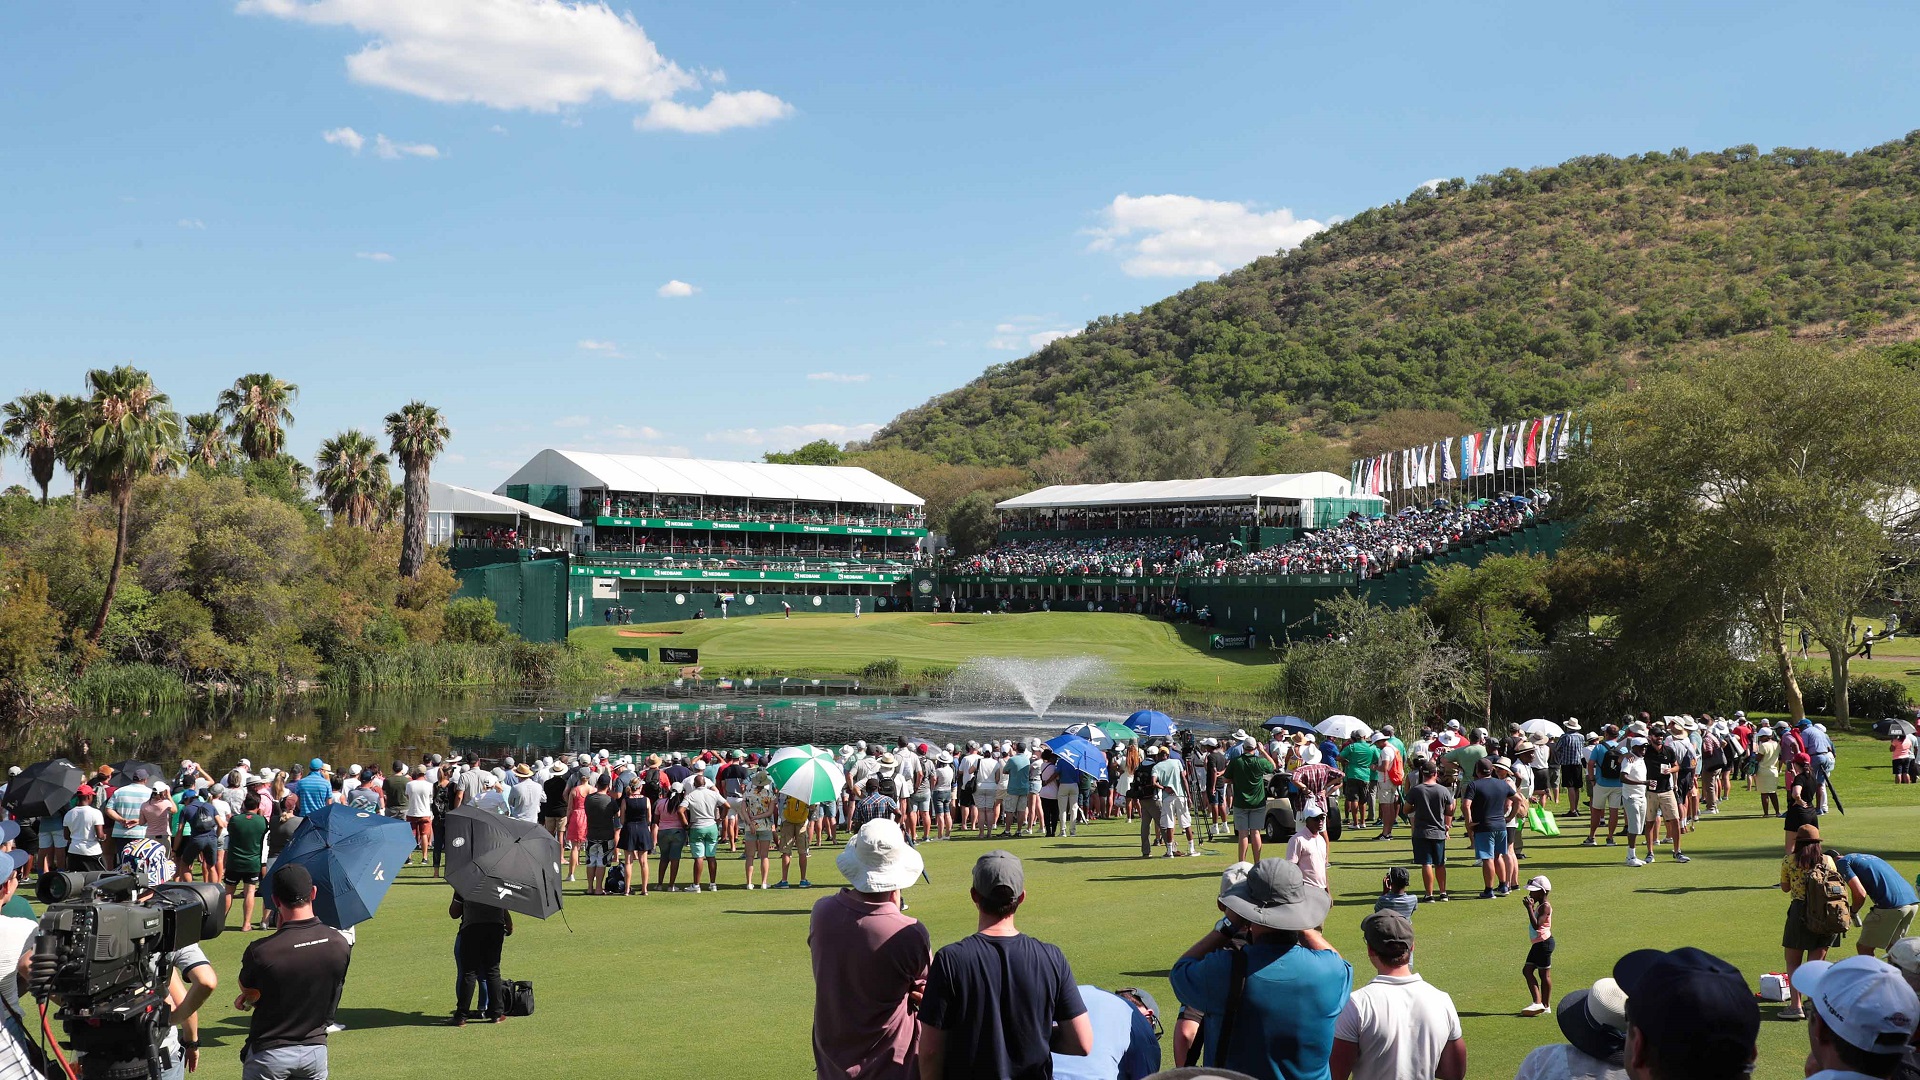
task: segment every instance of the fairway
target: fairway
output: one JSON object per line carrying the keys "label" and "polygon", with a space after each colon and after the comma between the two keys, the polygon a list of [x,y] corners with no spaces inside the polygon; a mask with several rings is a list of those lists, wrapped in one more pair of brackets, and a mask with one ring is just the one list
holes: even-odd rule
{"label": "fairway", "polygon": [[[946,672],[972,656],[1096,656],[1112,665],[1117,690],[1138,691],[1157,683],[1178,682],[1190,693],[1264,691],[1278,674],[1277,653],[1265,649],[1209,651],[1207,628],[1118,613],[1035,612],[1020,614],[963,614],[885,613],[863,615],[797,614],[790,620],[775,615],[585,628],[573,631],[569,640],[593,655],[611,659],[613,647],[697,648],[708,675],[750,670],[796,674],[857,674],[871,662],[896,657],[908,677],[923,671]],[[632,636],[676,632],[673,636]]]}
{"label": "fairway", "polygon": [[[452,1064],[508,1054],[553,1075],[621,1074],[642,1077],[788,1078],[810,1074],[809,1024],[813,1001],[806,939],[808,910],[822,891],[743,891],[740,865],[722,855],[721,893],[589,898],[569,890],[564,918],[518,921],[505,953],[504,974],[537,984],[538,1013],[497,1026],[443,1027],[454,994],[449,890],[414,866],[404,873],[375,920],[362,926],[339,1017],[349,1030],[332,1038],[335,1075],[437,1079]],[[1757,817],[1757,797],[1737,792],[1729,806],[1687,838],[1690,866],[1664,859],[1639,871],[1620,865],[1625,849],[1577,846],[1584,830],[1530,843],[1522,874],[1548,874],[1555,884],[1555,1000],[1608,974],[1615,958],[1635,948],[1699,945],[1738,965],[1751,982],[1784,966],[1777,945],[1786,904],[1776,887],[1783,838],[1779,823]],[[1030,898],[1018,917],[1023,930],[1061,945],[1083,984],[1147,987],[1170,1017],[1175,1005],[1166,977],[1175,959],[1212,924],[1218,873],[1232,858],[1231,846],[1209,844],[1202,859],[1140,859],[1134,832],[1106,822],[1070,838],[1002,842],[1025,860]],[[1554,1019],[1516,1016],[1527,999],[1519,973],[1527,925],[1516,897],[1421,907],[1415,967],[1452,996],[1463,1018],[1472,1077],[1510,1077],[1528,1048],[1560,1039]],[[1842,736],[1837,784],[1850,812],[1821,822],[1836,849],[1879,853],[1907,876],[1920,869],[1912,812],[1920,787],[1892,787],[1883,743]],[[1407,843],[1346,840],[1333,846],[1331,878],[1336,899],[1327,934],[1365,980],[1371,977],[1357,931],[1386,866],[1409,863]],[[923,846],[930,880],[907,892],[912,915],[928,923],[936,948],[975,929],[966,891],[970,862],[991,845],[969,840]],[[223,984],[203,1011],[202,1077],[234,1078],[245,1019],[230,1010],[240,952],[249,938],[234,932],[208,944]],[[1777,1080],[1802,1076],[1806,1026],[1776,1020],[1766,1005],[1757,1078]],[[1478,878],[1457,837],[1449,847],[1456,894]],[[839,886],[831,852],[819,852],[810,871],[816,886]]]}

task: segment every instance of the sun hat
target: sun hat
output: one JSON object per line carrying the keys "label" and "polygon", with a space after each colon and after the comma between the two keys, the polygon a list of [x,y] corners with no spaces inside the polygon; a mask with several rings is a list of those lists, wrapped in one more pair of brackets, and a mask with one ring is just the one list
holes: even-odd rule
{"label": "sun hat", "polygon": [[1692,1057],[1712,1053],[1721,1048],[1744,1059],[1752,1050],[1758,1037],[1760,1013],[1752,991],[1740,971],[1714,955],[1695,948],[1687,947],[1668,952],[1643,948],[1627,954],[1615,963],[1614,978],[1628,996],[1628,1015],[1632,1027],[1638,1028],[1647,1042],[1661,1050],[1685,1048]]}
{"label": "sun hat", "polygon": [[1840,1039],[1857,1048],[1879,1054],[1898,1054],[1907,1044],[1920,1020],[1920,999],[1895,967],[1869,956],[1858,955],[1835,962],[1808,960],[1793,973],[1793,987],[1805,996],[1824,1024]]}
{"label": "sun hat", "polygon": [[766,769],[756,769],[751,776],[751,781],[756,788],[761,788],[770,786],[772,782],[771,774]]}
{"label": "sun hat", "polygon": [[1559,1028],[1572,1046],[1597,1060],[1609,1062],[1623,1052],[1626,1038],[1628,997],[1614,978],[1599,979],[1591,988],[1574,991],[1561,1002],[1558,1012]]}
{"label": "sun hat", "polygon": [[1795,833],[1794,846],[1797,848],[1805,844],[1819,842],[1823,839],[1817,825],[1808,824],[1799,827]]}
{"label": "sun hat", "polygon": [[1564,729],[1577,732],[1582,730],[1581,723],[1577,718],[1569,717],[1562,726]]}
{"label": "sun hat", "polygon": [[1383,729],[1375,732],[1370,740],[1375,743],[1386,743],[1390,741],[1389,736]]}
{"label": "sun hat", "polygon": [[1537,875],[1527,880],[1526,889],[1530,892],[1551,892],[1551,883],[1549,878],[1544,875]]}
{"label": "sun hat", "polygon": [[527,763],[521,762],[514,767],[514,775],[523,779],[527,779],[531,778],[533,774],[532,770]]}
{"label": "sun hat", "polygon": [[1331,895],[1325,890],[1307,884],[1297,866],[1283,858],[1267,858],[1254,865],[1249,871],[1245,880],[1230,890],[1219,900],[1230,912],[1250,922],[1273,929],[1294,930],[1312,929],[1323,923],[1331,905]]}

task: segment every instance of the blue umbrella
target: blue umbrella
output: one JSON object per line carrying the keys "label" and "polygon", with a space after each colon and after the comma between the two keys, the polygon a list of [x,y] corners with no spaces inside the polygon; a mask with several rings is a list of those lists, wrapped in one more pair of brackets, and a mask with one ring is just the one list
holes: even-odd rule
{"label": "blue umbrella", "polygon": [[1087,740],[1072,735],[1062,734],[1046,741],[1045,745],[1054,751],[1056,756],[1076,770],[1098,780],[1107,777],[1107,762],[1103,752]]}
{"label": "blue umbrella", "polygon": [[1171,737],[1175,731],[1173,721],[1166,714],[1153,710],[1141,710],[1135,712],[1124,721],[1126,725],[1144,738],[1163,737]]}
{"label": "blue umbrella", "polygon": [[1290,715],[1276,716],[1265,722],[1263,726],[1269,729],[1285,730],[1299,732],[1317,736],[1318,732],[1314,725],[1298,717]]}
{"label": "blue umbrella", "polygon": [[329,804],[305,819],[273,865],[301,864],[311,873],[316,886],[315,913],[324,924],[342,930],[371,918],[415,844],[411,828],[403,821],[341,804]]}

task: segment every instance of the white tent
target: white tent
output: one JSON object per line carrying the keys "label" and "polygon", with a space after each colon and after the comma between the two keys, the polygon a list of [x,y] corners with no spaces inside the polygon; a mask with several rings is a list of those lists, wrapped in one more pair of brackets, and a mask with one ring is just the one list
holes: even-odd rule
{"label": "white tent", "polygon": [[566,546],[572,530],[582,525],[577,519],[500,495],[448,484],[429,481],[428,542],[434,544],[453,542],[460,527],[456,519],[466,519],[470,531],[476,521],[491,527],[522,530],[529,545],[537,539],[547,546]]}
{"label": "white tent", "polygon": [[860,467],[796,465],[594,453],[546,448],[495,489],[500,492],[515,484],[566,486],[576,498],[581,489],[598,489],[610,492],[665,494],[893,506],[922,506],[924,499]]}
{"label": "white tent", "polygon": [[1161,505],[1203,505],[1275,500],[1303,500],[1353,497],[1349,479],[1327,472],[1144,482],[1050,486],[997,503],[999,510],[1032,510]]}

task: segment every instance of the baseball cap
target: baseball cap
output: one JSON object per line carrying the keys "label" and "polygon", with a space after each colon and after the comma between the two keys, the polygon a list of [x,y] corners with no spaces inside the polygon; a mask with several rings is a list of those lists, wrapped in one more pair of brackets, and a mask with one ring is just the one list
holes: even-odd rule
{"label": "baseball cap", "polygon": [[1544,875],[1537,875],[1527,880],[1526,889],[1530,892],[1550,892],[1552,887],[1549,878]]}
{"label": "baseball cap", "polygon": [[1300,814],[1301,819],[1311,819],[1324,817],[1324,810],[1315,799],[1307,799]]}
{"label": "baseball cap", "polygon": [[1384,957],[1396,956],[1411,951],[1414,945],[1414,932],[1409,920],[1398,912],[1387,910],[1378,910],[1371,913],[1362,920],[1361,927],[1368,950]]}
{"label": "baseball cap", "polygon": [[272,889],[274,900],[284,904],[304,904],[314,896],[314,884],[310,871],[303,865],[292,863],[274,871]]}
{"label": "baseball cap", "polygon": [[1860,1049],[1879,1054],[1899,1053],[1906,1045],[1920,1020],[1920,999],[1895,967],[1869,956],[1853,956],[1838,962],[1808,961],[1793,973],[1793,987],[1803,993],[1824,1024],[1840,1039]]}
{"label": "baseball cap", "polygon": [[315,757],[309,761],[309,768],[316,771],[325,768],[325,763],[321,758]]}
{"label": "baseball cap", "polygon": [[1020,860],[1013,853],[1000,849],[996,849],[983,855],[977,860],[972,873],[972,887],[982,900],[995,905],[1004,905],[1018,899],[1024,892],[1024,872]]}
{"label": "baseball cap", "polygon": [[1253,867],[1252,863],[1241,861],[1229,865],[1222,873],[1220,880],[1219,896],[1224,896],[1232,889],[1244,883]]}
{"label": "baseball cap", "polygon": [[1910,977],[1920,979],[1920,936],[1909,936],[1896,941],[1886,952],[1885,961]]}
{"label": "baseball cap", "polygon": [[1643,948],[1627,954],[1617,961],[1612,974],[1628,997],[1628,1018],[1648,1042],[1663,1051],[1684,1052],[1689,1060],[1707,1057],[1722,1059],[1736,1052],[1742,1061],[1751,1058],[1759,1031],[1760,1015],[1756,1000],[1740,971],[1714,955],[1690,946],[1669,952]]}

